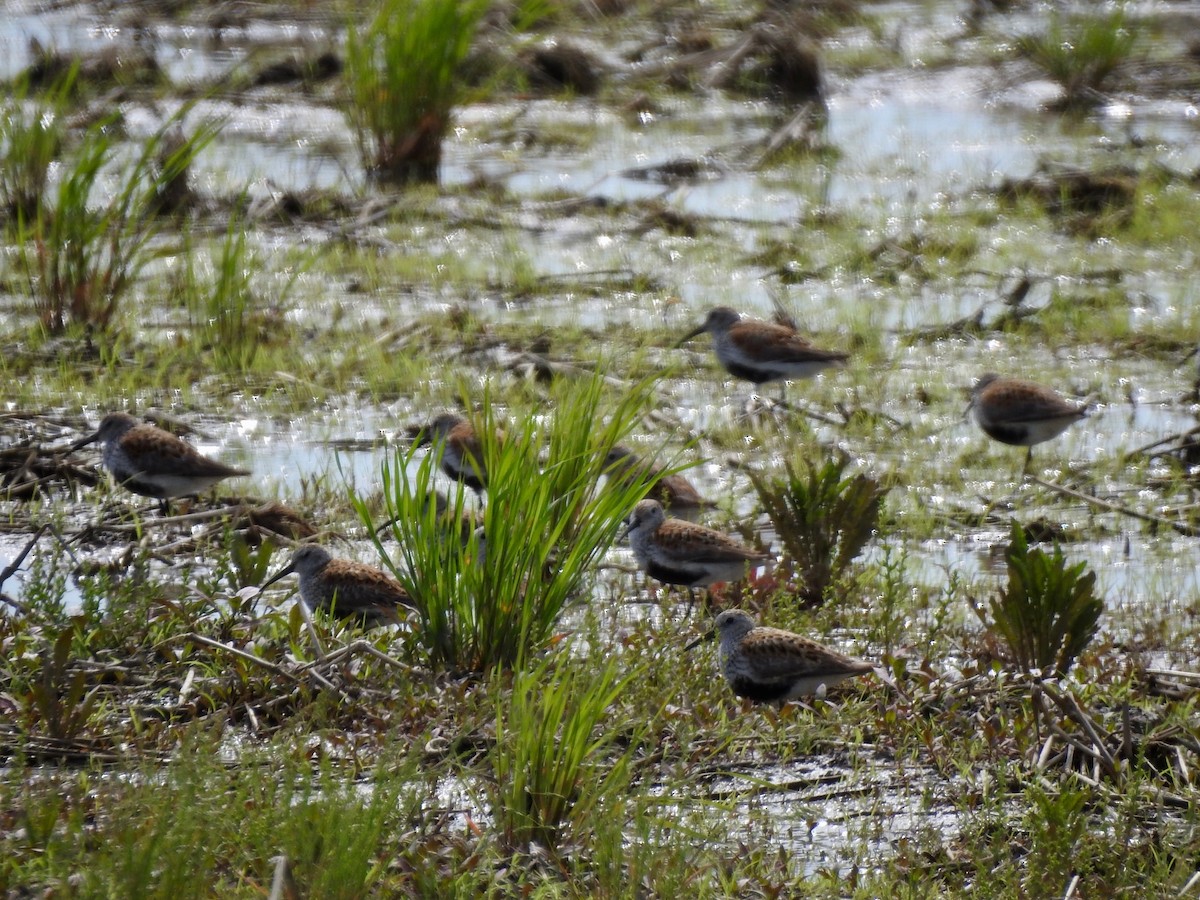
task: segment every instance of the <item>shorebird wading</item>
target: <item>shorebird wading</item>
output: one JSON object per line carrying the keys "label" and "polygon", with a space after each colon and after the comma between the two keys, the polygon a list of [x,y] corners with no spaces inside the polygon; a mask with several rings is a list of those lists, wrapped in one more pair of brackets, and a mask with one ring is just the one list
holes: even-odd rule
{"label": "shorebird wading", "polygon": [[441,449],[440,465],[444,473],[453,480],[462,481],[479,495],[486,489],[487,473],[483,460],[482,444],[473,426],[463,417],[453,413],[443,413],[434,418],[427,428],[420,433],[419,444],[436,446],[440,443]]}
{"label": "shorebird wading", "polygon": [[644,499],[636,505],[626,532],[640,566],[647,575],[666,584],[685,586],[689,589],[689,598],[693,588],[742,579],[747,574],[747,568],[765,563],[772,558],[769,553],[751,548],[718,531],[696,524],[668,517],[658,500]]}
{"label": "shorebird wading", "polygon": [[1066,400],[1053,390],[1038,383],[986,373],[974,385],[967,411],[973,411],[976,421],[988,436],[1004,444],[1027,447],[1027,452],[1023,472],[1027,472],[1031,462],[1033,446],[1057,436],[1072,424],[1087,415],[1086,405]]}
{"label": "shorebird wading", "polygon": [[305,544],[297,548],[290,563],[264,583],[259,590],[263,590],[291,573],[298,574],[301,599],[311,612],[319,609],[338,618],[356,620],[371,626],[399,622],[401,607],[415,609],[411,596],[397,581],[375,567],[360,562],[332,557],[328,551],[316,544]]}
{"label": "shorebird wading", "polygon": [[[821,696],[826,688],[873,670],[871,663],[843,655],[803,636],[785,630],[757,625],[752,617],[743,610],[732,609],[721,612],[715,619],[714,628],[719,637],[721,665],[726,681],[737,696],[759,702],[781,702],[811,695]],[[694,647],[703,637],[688,646]]]}
{"label": "shorebird wading", "polygon": [[822,349],[815,346],[793,329],[783,325],[758,321],[746,321],[733,309],[721,305],[709,311],[703,323],[683,337],[675,346],[679,346],[706,331],[712,336],[714,350],[721,364],[735,377],[760,385],[770,382],[809,378],[830,367],[842,364],[849,358],[847,353]]}
{"label": "shorebird wading", "polygon": [[660,501],[667,510],[684,519],[692,520],[703,510],[715,506],[712,502],[703,498],[689,480],[680,474],[662,475],[663,467],[644,461],[627,448],[618,445],[611,449],[605,459],[605,474],[609,478],[622,483],[628,483],[639,477],[650,483],[649,497]]}
{"label": "shorebird wading", "polygon": [[102,462],[119,484],[134,493],[161,500],[165,512],[167,499],[201,493],[225,478],[249,475],[249,471],[232,467],[204,456],[184,440],[154,425],[143,422],[124,412],[111,412],[103,418],[96,432],[75,443],[70,449],[75,450],[97,441],[103,445]]}

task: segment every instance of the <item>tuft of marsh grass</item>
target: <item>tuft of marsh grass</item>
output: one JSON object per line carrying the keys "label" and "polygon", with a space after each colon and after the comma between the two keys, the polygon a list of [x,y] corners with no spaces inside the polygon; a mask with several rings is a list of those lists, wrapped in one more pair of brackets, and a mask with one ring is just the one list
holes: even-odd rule
{"label": "tuft of marsh grass", "polygon": [[[236,212],[231,214],[223,241],[213,250],[209,264],[212,279],[205,284],[195,271],[193,254],[189,250],[183,276],[183,289],[194,328],[198,329],[210,358],[215,360],[223,371],[247,372],[253,369],[261,346],[265,341],[266,312],[264,302],[252,286],[253,274],[259,267],[259,259],[247,246],[245,220]],[[300,270],[296,268],[281,292],[285,296],[294,284]]]}
{"label": "tuft of marsh grass", "polygon": [[1052,554],[1029,546],[1023,528],[1014,522],[1006,555],[1008,580],[1001,592],[990,600],[990,622],[982,609],[976,607],[976,612],[988,627],[1005,641],[1017,665],[1027,671],[1039,670],[1048,675],[1063,675],[1094,637],[1105,600],[1095,592],[1096,572],[1086,571],[1086,562],[1068,565],[1057,543]]}
{"label": "tuft of marsh grass", "polygon": [[345,76],[350,97],[349,114],[364,165],[373,178],[393,183],[436,182],[443,143],[460,90],[456,73],[470,46],[479,23],[490,4],[484,0],[383,0],[373,20],[364,28],[351,23],[347,32]]}
{"label": "tuft of marsh grass", "polygon": [[[100,198],[100,176],[116,159],[117,144],[111,133],[112,120],[105,120],[89,128],[73,158],[67,161],[52,204],[41,204],[36,217],[21,230],[20,260],[31,285],[42,326],[54,334],[75,326],[106,330],[113,322],[122,299],[152,256],[149,244],[163,227],[157,215],[162,206],[164,193],[173,189],[196,155],[217,135],[216,127],[202,126],[191,138],[176,139],[176,125],[186,106],[144,143],[136,160],[124,169],[111,196]],[[163,153],[170,134],[171,151]]]}
{"label": "tuft of marsh grass", "polygon": [[[562,649],[527,670],[514,673],[511,690],[502,692],[496,708],[496,744],[490,756],[492,771],[489,793],[492,814],[505,845],[517,850],[527,849],[531,841],[554,850],[563,842],[565,830],[591,832],[595,820],[605,817],[605,806],[621,805],[621,796],[630,784],[632,755],[638,742],[610,723],[603,727],[610,708],[628,683],[644,674],[636,668],[619,675],[620,661],[611,657],[599,670],[568,659],[566,650]],[[626,746],[612,758],[608,752],[619,740]]]}
{"label": "tuft of marsh grass", "polygon": [[77,75],[78,67],[74,65],[34,103],[29,100],[29,82],[23,78],[14,85],[11,97],[0,110],[0,208],[18,235],[26,223],[37,221],[42,211],[49,184],[48,178],[51,164],[61,156],[65,135],[65,115],[69,98]]}
{"label": "tuft of marsh grass", "polygon": [[[497,437],[499,422],[485,389],[482,408],[472,421],[482,442],[482,467],[487,473],[487,495],[482,517],[487,553],[482,553],[478,532],[462,540],[460,523],[465,501],[461,484],[451,493],[448,514],[427,499],[438,489],[438,445],[428,454],[416,447],[398,451],[382,470],[384,501],[398,560],[380,543],[379,548],[390,568],[418,603],[420,623],[415,638],[431,667],[463,671],[486,671],[498,666],[521,668],[554,637],[561,611],[583,590],[592,568],[612,543],[625,515],[649,488],[639,480],[597,488],[609,450],[624,439],[647,405],[651,383],[644,381],[611,400],[601,375],[557,385],[549,401],[550,414],[530,411],[505,423],[505,437]],[[375,532],[367,499],[353,494],[352,501],[363,522]]]}
{"label": "tuft of marsh grass", "polygon": [[1045,31],[1039,34],[1024,36],[1018,40],[1018,48],[1050,78],[1064,89],[1062,105],[1067,108],[1094,105],[1100,98],[1098,93],[1116,69],[1129,58],[1136,41],[1135,31],[1128,26],[1123,5],[1104,15],[1085,14],[1064,18],[1060,13],[1053,14]]}

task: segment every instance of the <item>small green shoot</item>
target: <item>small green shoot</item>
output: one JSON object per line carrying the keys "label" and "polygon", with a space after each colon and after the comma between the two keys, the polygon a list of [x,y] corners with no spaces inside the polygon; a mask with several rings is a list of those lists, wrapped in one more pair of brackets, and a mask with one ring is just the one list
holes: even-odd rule
{"label": "small green shoot", "polygon": [[[265,302],[252,286],[253,274],[261,268],[258,257],[247,245],[246,222],[235,212],[230,218],[224,239],[213,251],[209,263],[212,278],[206,282],[195,270],[192,253],[188,253],[182,289],[186,296],[193,325],[204,344],[207,358],[214,359],[222,370],[228,372],[247,372],[252,370],[260,348],[269,337],[270,331]],[[283,290],[284,295],[296,281],[294,274]]]}

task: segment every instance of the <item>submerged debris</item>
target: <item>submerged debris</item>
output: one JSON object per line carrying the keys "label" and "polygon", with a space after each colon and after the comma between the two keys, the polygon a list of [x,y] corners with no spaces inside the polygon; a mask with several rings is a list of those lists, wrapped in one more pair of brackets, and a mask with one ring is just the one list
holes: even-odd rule
{"label": "submerged debris", "polygon": [[555,39],[544,42],[527,53],[522,59],[529,80],[532,86],[548,90],[569,89],[581,95],[590,96],[599,90],[601,83],[601,67],[594,57],[574,43],[566,40]]}

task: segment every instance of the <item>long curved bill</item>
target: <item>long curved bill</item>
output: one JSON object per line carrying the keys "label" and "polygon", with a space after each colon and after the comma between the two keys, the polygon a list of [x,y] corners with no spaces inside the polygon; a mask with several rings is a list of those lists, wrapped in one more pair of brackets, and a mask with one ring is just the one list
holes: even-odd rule
{"label": "long curved bill", "polygon": [[689,341],[705,331],[705,326],[701,324],[681,338],[673,345],[673,349],[677,349]]}
{"label": "long curved bill", "polygon": [[703,633],[692,641],[687,644],[684,648],[684,652],[688,652],[690,651],[705,641],[715,637],[715,629],[711,629],[708,631]]}
{"label": "long curved bill", "polygon": [[99,430],[68,446],[66,452],[70,453],[96,442],[99,438]]}
{"label": "long curved bill", "polygon": [[277,573],[266,581],[261,584],[259,588],[260,593],[273,584],[288,575],[293,573],[295,568],[293,564],[289,564],[282,569]]}

